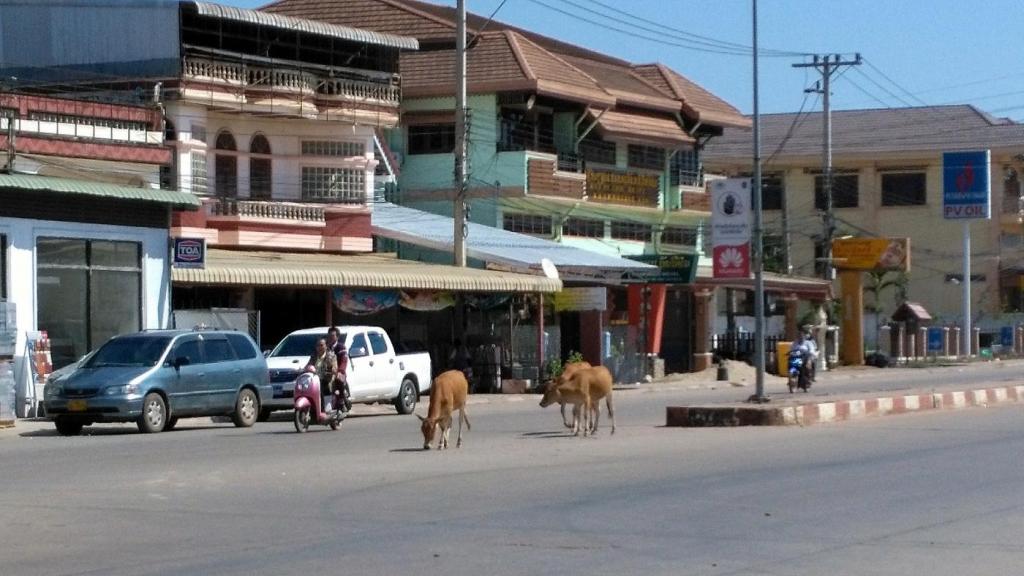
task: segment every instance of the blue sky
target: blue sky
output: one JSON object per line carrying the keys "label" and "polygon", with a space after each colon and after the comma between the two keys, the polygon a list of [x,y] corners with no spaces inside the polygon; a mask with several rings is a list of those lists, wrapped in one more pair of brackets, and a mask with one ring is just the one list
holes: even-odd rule
{"label": "blue sky", "polygon": [[[833,77],[833,109],[880,108],[961,103],[973,104],[994,115],[1024,121],[1024,2],[1014,0],[759,0],[759,48],[792,54],[773,56],[766,51],[760,60],[760,112],[796,112],[801,106],[820,111],[821,103],[803,91],[821,77],[811,69],[794,69],[791,64],[809,60],[801,54],[839,53],[850,60],[859,51],[865,63]],[[752,26],[751,0],[505,0],[495,19],[638,63],[662,61],[749,114],[752,110],[752,56],[719,54],[721,42],[750,47]],[[466,0],[469,11],[489,16],[503,0]],[[265,4],[259,0],[218,0],[226,4],[252,8]],[[686,41],[686,34],[703,36],[696,44]],[[455,0],[433,0],[437,4],[455,5]]]}

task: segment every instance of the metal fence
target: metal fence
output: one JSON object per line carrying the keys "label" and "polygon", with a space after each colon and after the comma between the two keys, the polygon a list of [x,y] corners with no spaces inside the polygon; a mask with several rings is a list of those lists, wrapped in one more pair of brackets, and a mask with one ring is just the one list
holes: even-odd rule
{"label": "metal fence", "polygon": [[[712,351],[716,359],[726,359],[742,361],[753,364],[755,348],[755,334],[750,332],[729,332],[714,335],[712,345]],[[777,344],[783,340],[783,336],[775,335],[764,337],[765,347],[765,369],[773,372],[776,365],[776,356]]]}

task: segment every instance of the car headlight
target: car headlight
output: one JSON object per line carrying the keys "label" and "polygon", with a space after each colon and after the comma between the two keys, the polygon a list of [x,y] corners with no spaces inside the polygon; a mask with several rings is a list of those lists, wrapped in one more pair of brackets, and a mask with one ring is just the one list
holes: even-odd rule
{"label": "car headlight", "polygon": [[51,382],[46,384],[44,388],[44,396],[49,397],[55,397],[59,396],[63,394],[63,386],[58,382]]}
{"label": "car headlight", "polygon": [[138,384],[125,384],[127,385],[111,386],[106,388],[104,392],[105,395],[128,395],[135,394],[138,390]]}

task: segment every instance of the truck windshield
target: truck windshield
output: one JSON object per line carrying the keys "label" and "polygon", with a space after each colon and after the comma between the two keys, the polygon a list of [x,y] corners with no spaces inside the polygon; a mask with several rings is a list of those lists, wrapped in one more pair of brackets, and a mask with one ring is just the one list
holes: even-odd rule
{"label": "truck windshield", "polygon": [[[268,357],[308,357],[315,351],[316,343],[321,338],[327,339],[325,334],[310,333],[312,334],[293,334],[285,337],[271,353]],[[340,334],[341,341],[345,341],[345,334]]]}
{"label": "truck windshield", "polygon": [[171,340],[170,336],[130,336],[116,338],[109,341],[96,351],[85,363],[86,368],[116,367],[147,367],[154,366],[159,361]]}

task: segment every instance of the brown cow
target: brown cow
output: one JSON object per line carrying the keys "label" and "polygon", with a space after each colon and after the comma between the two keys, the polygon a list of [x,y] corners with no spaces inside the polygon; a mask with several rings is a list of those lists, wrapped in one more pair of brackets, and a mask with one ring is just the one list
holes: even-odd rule
{"label": "brown cow", "polygon": [[[615,423],[612,396],[613,379],[607,368],[601,366],[576,370],[567,383],[551,385],[540,402],[540,407],[546,407],[555,402],[569,403],[574,405],[572,426],[574,434],[579,435],[581,429],[584,436],[596,433],[600,413],[599,400],[605,397],[607,410],[612,423],[612,435],[615,431]],[[581,428],[581,414],[583,420]]]}
{"label": "brown cow", "polygon": [[452,422],[452,414],[455,410],[459,410],[459,428],[457,440],[457,447],[461,447],[462,441],[462,424],[464,420],[468,431],[470,424],[465,408],[468,391],[468,383],[462,371],[458,370],[449,370],[437,376],[432,383],[427,417],[418,416],[422,422],[421,429],[424,439],[423,450],[429,449],[437,427],[441,427],[441,434],[437,446],[438,450],[447,448],[449,433]]}
{"label": "brown cow", "polygon": [[[570,362],[565,365],[562,372],[557,379],[552,382],[549,386],[555,386],[567,383],[574,373],[579,370],[593,367],[590,363],[586,361]],[[578,416],[574,412],[574,421],[570,422],[566,415],[565,407],[567,402],[560,400],[560,409],[563,420],[563,424],[568,428],[573,428],[575,420]]]}

